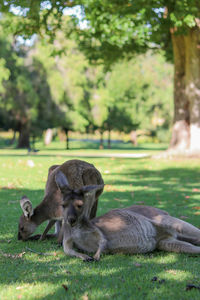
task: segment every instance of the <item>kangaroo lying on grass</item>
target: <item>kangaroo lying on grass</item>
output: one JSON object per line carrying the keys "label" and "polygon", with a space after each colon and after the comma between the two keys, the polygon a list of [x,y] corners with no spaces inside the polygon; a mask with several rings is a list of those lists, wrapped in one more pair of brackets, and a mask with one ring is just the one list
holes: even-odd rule
{"label": "kangaroo lying on grass", "polygon": [[[66,207],[64,214],[64,235],[63,242],[64,252],[69,255],[78,257],[86,261],[95,260],[99,260],[102,252],[109,253],[146,253],[158,249],[172,252],[193,253],[200,253],[200,247],[194,245],[200,245],[200,230],[192,225],[177,218],[171,216],[165,211],[149,206],[140,206],[134,205],[130,207],[122,209],[115,209],[110,211],[102,216],[89,220],[88,218],[92,205],[93,194],[102,189],[102,185],[87,186],[87,197],[84,198],[80,195],[79,199],[66,201],[66,195],[63,189],[63,202]],[[56,181],[58,185],[65,184],[66,190],[68,186],[68,181],[62,172],[56,173]],[[93,258],[85,254],[79,253],[73,249],[73,243],[77,248],[90,253],[95,253]]]}
{"label": "kangaroo lying on grass", "polygon": [[[89,184],[103,184],[103,181],[100,173],[93,165],[81,160],[70,160],[60,165],[54,165],[50,167],[46,184],[45,193],[43,201],[34,209],[33,208],[30,200],[25,196],[21,199],[20,204],[23,211],[23,215],[20,218],[19,222],[18,239],[27,240],[33,233],[40,224],[49,219],[49,222],[40,239],[43,240],[52,226],[56,223],[56,235],[58,236],[60,229],[60,224],[63,217],[63,213],[62,192],[66,195],[65,201],[69,201],[70,199],[74,199],[75,195],[79,194],[83,195],[85,200],[85,190]],[[99,188],[98,192],[93,194],[94,198],[92,201],[92,208],[88,217],[89,219],[95,217],[97,208],[98,198],[103,190],[103,185],[101,190]],[[60,186],[58,187],[55,180],[55,176],[61,170],[69,182],[67,188],[60,182]],[[39,238],[36,236],[31,238],[33,239]],[[62,239],[62,234],[60,234],[60,239]],[[87,201],[88,204],[91,201]]]}

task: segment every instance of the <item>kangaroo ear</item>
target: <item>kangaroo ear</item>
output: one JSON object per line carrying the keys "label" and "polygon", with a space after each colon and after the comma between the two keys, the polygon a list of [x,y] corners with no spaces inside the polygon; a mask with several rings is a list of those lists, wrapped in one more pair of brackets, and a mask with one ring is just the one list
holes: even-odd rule
{"label": "kangaroo ear", "polygon": [[33,214],[33,210],[34,212],[31,201],[25,196],[24,195],[20,201],[20,205],[23,211],[25,217],[30,218]]}
{"label": "kangaroo ear", "polygon": [[[104,186],[104,184],[100,184],[102,185],[91,185],[83,186],[81,189],[81,190],[84,195],[84,209],[83,214],[85,217],[90,219],[91,211],[93,206],[96,201],[96,197],[100,195],[102,193]],[[98,193],[99,195],[96,194]]]}
{"label": "kangaroo ear", "polygon": [[98,192],[101,191],[102,193],[104,186],[104,184],[100,184],[102,185],[89,185],[83,186],[81,190],[84,194],[85,196],[94,195]]}
{"label": "kangaroo ear", "polygon": [[61,192],[64,192],[66,188],[71,190],[69,186],[69,183],[66,177],[62,171],[58,171],[55,176],[55,180],[58,187],[60,188]]}

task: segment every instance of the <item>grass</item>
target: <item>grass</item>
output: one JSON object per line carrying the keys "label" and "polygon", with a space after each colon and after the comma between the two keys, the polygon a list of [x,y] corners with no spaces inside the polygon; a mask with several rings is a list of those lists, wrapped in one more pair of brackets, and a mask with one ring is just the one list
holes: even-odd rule
{"label": "grass", "polygon": [[[133,159],[128,158],[102,157],[102,152],[115,153],[131,153],[135,152],[154,153],[164,149],[163,145],[142,146],[136,150],[128,149],[102,150],[92,149],[80,150],[81,145],[75,145],[71,151],[64,151],[64,144],[53,143],[48,149],[43,149],[35,155],[27,155],[26,150],[0,149],[0,271],[0,299],[93,299],[97,300],[106,299],[191,299],[199,299],[200,291],[195,289],[186,292],[186,284],[200,285],[200,276],[199,272],[200,262],[199,257],[185,254],[168,253],[159,251],[144,255],[103,255],[99,263],[83,263],[80,259],[67,257],[57,245],[54,240],[41,242],[37,241],[22,242],[17,240],[17,225],[21,211],[18,200],[25,194],[29,197],[35,206],[42,200],[48,167],[53,164],[60,164],[66,160],[76,158],[83,159],[94,164],[101,172],[106,184],[104,192],[99,202],[98,216],[113,208],[128,206],[132,204],[142,204],[155,206],[166,210],[174,216],[181,218],[199,227],[200,207],[200,167],[199,160],[163,160],[156,160],[151,158]],[[50,256],[43,256],[29,251],[27,247],[39,252],[53,254]],[[36,230],[41,233],[45,223]],[[152,277],[157,277],[158,281],[152,281]],[[61,286],[66,285],[67,290]]]}

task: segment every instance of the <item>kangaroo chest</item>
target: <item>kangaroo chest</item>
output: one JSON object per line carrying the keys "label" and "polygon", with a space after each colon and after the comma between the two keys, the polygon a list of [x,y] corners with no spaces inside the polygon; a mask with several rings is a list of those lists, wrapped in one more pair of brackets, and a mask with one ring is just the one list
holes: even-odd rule
{"label": "kangaroo chest", "polygon": [[73,228],[71,235],[74,243],[76,247],[84,251],[89,252],[96,252],[98,248],[98,240],[94,233],[90,230],[77,228]]}

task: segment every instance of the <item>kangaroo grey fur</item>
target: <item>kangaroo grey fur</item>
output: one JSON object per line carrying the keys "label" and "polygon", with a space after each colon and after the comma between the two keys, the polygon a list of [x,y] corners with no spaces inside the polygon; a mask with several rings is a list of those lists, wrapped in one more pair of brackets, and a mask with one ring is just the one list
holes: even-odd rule
{"label": "kangaroo grey fur", "polygon": [[[158,249],[166,251],[181,253],[191,253],[200,254],[200,230],[192,225],[177,218],[171,216],[166,212],[157,208],[148,206],[140,206],[135,205],[122,209],[114,209],[101,216],[90,220],[83,217],[79,218],[75,226],[70,226],[68,220],[69,214],[67,210],[64,213],[64,233],[63,244],[64,252],[68,255],[78,257],[86,261],[95,260],[99,260],[101,253],[127,253],[131,254],[140,253],[146,253]],[[77,252],[73,249],[73,245],[84,252],[95,253],[93,258],[85,254]]]}
{"label": "kangaroo grey fur", "polygon": [[[54,165],[49,168],[48,176],[45,189],[45,194],[43,200],[34,210],[30,201],[25,195],[20,202],[23,212],[23,214],[20,218],[19,222],[18,239],[27,240],[33,233],[40,224],[47,220],[50,220],[42,235],[40,238],[41,240],[45,239],[47,233],[56,222],[56,236],[60,231],[61,225],[61,221],[63,217],[63,206],[61,189],[58,186],[55,180],[56,174],[60,171],[65,175],[68,181],[69,185],[71,189],[80,189],[84,186],[95,184],[103,184],[103,180],[99,171],[93,165],[81,160],[70,160],[60,165]],[[96,214],[98,199],[103,190],[103,189],[99,190],[95,197],[89,218],[94,218]],[[59,238],[62,239],[62,233]]]}

